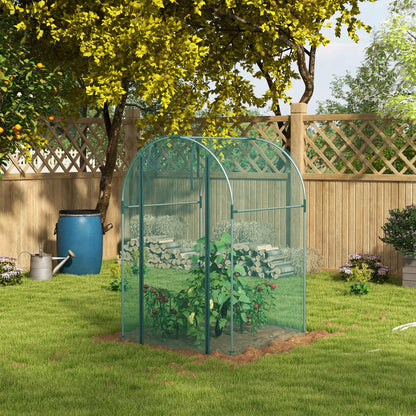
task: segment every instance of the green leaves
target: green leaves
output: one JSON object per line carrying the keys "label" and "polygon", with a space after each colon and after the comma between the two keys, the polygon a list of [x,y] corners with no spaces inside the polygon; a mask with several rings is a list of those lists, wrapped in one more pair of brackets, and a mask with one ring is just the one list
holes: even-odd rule
{"label": "green leaves", "polygon": [[[230,298],[230,296],[229,294],[224,292],[220,292],[217,297],[216,299],[217,299],[219,304],[222,305],[227,302]],[[213,296],[215,299],[215,295],[219,292],[214,292],[213,290]]]}
{"label": "green leaves", "polygon": [[52,112],[57,113],[62,105],[62,99],[53,91],[60,89],[62,82],[62,74],[57,71],[51,71],[42,63],[32,58],[30,52],[21,40],[20,35],[15,28],[16,20],[13,16],[4,16],[0,22],[0,36],[3,40],[3,47],[0,52],[0,162],[6,162],[7,154],[19,149],[24,152],[26,159],[30,160],[30,148],[34,146],[41,147],[46,144],[46,139],[41,136],[42,128],[42,123],[38,118],[50,116]]}
{"label": "green leaves", "polygon": [[225,245],[230,245],[231,243],[231,237],[229,233],[223,233],[221,239],[221,240],[224,244]]}
{"label": "green leaves", "polygon": [[416,96],[415,92],[416,64],[415,39],[416,29],[414,18],[416,4],[414,0],[393,1],[392,6],[393,14],[389,20],[382,25],[380,29],[375,32],[372,43],[367,50],[365,64],[369,69],[370,76],[367,94],[370,99],[378,103],[378,110],[381,114],[395,117],[403,120],[416,119]]}
{"label": "green leaves", "polygon": [[405,254],[414,254],[416,251],[416,205],[408,205],[406,208],[389,210],[389,216],[386,222],[382,227],[384,235],[379,239],[385,243],[390,244],[400,253]]}
{"label": "green leaves", "polygon": [[[142,121],[142,126],[164,125],[171,133],[191,131],[190,121],[201,109],[207,109],[208,120],[205,133],[212,133],[221,126],[217,118],[219,114],[229,118],[244,114],[247,108],[270,106],[277,112],[279,100],[288,101],[287,91],[296,77],[313,81],[302,60],[310,54],[312,63],[316,48],[329,42],[321,31],[335,19],[335,32],[339,33],[342,26],[346,26],[351,38],[356,39],[356,29],[366,27],[357,17],[361,0],[350,0],[347,4],[342,0],[300,1],[283,2],[194,0],[187,2],[167,0],[136,1],[124,0],[119,1],[77,2],[63,0],[58,3],[42,1],[24,2],[20,8],[11,0],[2,0],[2,5],[17,17],[16,27],[23,30],[30,39],[38,39],[36,46],[47,58],[52,67],[62,64],[76,79],[80,79],[85,89],[83,96],[72,89],[71,101],[74,105],[92,103],[96,107],[121,104],[127,91],[123,79],[135,88],[135,96],[150,105],[156,102],[160,105],[157,114],[149,114]],[[241,68],[252,77],[266,79],[269,90],[261,97],[256,95],[253,81],[242,75]],[[152,134],[149,127],[145,134]]]}
{"label": "green leaves", "polygon": [[[234,271],[235,275],[237,273],[241,275],[245,275],[246,274],[246,270],[245,269],[242,265],[238,264],[237,263],[234,267]],[[243,279],[239,279],[240,281]]]}

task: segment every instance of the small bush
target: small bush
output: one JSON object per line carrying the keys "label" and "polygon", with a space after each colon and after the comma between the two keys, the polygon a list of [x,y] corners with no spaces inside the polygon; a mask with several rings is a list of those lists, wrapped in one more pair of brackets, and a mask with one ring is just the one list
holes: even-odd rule
{"label": "small bush", "polygon": [[389,270],[387,266],[384,266],[381,262],[381,256],[370,254],[353,254],[349,256],[349,260],[344,266],[340,268],[342,278],[347,281],[350,281],[353,273],[353,268],[357,267],[362,270],[364,266],[367,266],[371,273],[371,281],[375,283],[385,283],[389,278],[388,274]]}
{"label": "small bush", "polygon": [[110,283],[106,288],[112,291],[121,291],[121,267],[119,263],[115,263],[110,266],[110,276],[112,280]]}
{"label": "small bush", "polygon": [[311,248],[307,248],[306,255],[306,273],[309,274],[315,274],[320,273],[323,263],[323,257],[319,251],[315,249]]}
{"label": "small bush", "polygon": [[6,286],[13,285],[22,284],[22,269],[18,268],[16,264],[16,259],[8,257],[0,257],[0,285]]}
{"label": "small bush", "polygon": [[385,243],[390,244],[401,254],[412,254],[416,253],[416,204],[412,204],[403,209],[397,209],[389,210],[390,215],[387,219],[387,222],[381,227],[384,232],[384,236],[379,239]]}
{"label": "small bush", "polygon": [[[168,215],[157,217],[149,215],[145,215],[143,219],[144,225],[144,236],[157,235],[164,235],[172,237],[176,240],[180,241],[186,238],[188,230],[188,225],[182,217],[176,216],[170,216]],[[137,238],[139,235],[139,215],[131,217],[129,224],[130,238]]]}
{"label": "small bush", "polygon": [[[323,257],[318,250],[311,248],[306,248],[306,274],[315,274],[320,272],[322,267],[323,261]],[[290,262],[295,270],[295,274],[300,275],[303,271],[303,258],[304,250],[300,248],[286,248],[281,249],[283,254],[287,256]]]}
{"label": "small bush", "polygon": [[[139,223],[140,220],[138,215],[132,217],[129,221],[129,225],[130,237],[133,238],[138,238],[140,226]],[[149,215],[145,215],[143,220],[144,226],[144,235],[150,235],[154,233],[152,233],[152,229],[155,219],[155,217]]]}
{"label": "small bush", "polygon": [[[233,222],[233,243],[235,244],[248,242],[255,243],[260,243],[273,244],[276,240],[276,232],[271,224],[264,222]],[[220,240],[223,233],[231,234],[231,222],[228,220],[217,223],[214,229],[212,238],[216,240]]]}

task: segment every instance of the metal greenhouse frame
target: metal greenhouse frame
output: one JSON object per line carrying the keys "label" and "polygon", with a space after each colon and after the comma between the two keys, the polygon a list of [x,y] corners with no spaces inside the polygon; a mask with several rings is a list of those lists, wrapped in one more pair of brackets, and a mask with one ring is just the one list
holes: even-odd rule
{"label": "metal greenhouse frame", "polygon": [[[235,341],[238,325],[255,338],[262,335],[252,328],[246,330],[246,324],[258,310],[260,301],[237,298],[242,290],[235,280],[243,266],[246,281],[256,281],[248,293],[259,300],[259,291],[276,287],[280,283],[277,302],[268,304],[274,325],[305,333],[306,229],[306,193],[301,174],[291,155],[277,144],[261,138],[227,137],[165,136],[152,141],[143,146],[130,164],[123,183],[121,198],[121,240],[122,300],[121,339],[132,339],[143,344],[165,342],[168,347],[176,345],[173,341],[172,329],[181,326],[200,331],[201,339],[196,348],[192,343],[187,348],[201,350],[208,354],[212,351],[214,312],[218,323],[220,319],[227,335],[227,348],[223,347],[223,352],[234,354],[241,351],[240,341]],[[183,228],[190,227],[191,240],[199,243],[202,250],[197,257],[206,259],[199,265],[204,271],[202,286],[205,292],[198,305],[204,316],[196,325],[193,320],[195,315],[177,307],[179,301],[173,301],[174,289],[169,300],[169,308],[163,306],[151,308],[148,291],[155,282],[146,280],[146,264],[149,260],[146,246],[150,246],[146,222],[147,218],[158,219],[162,214],[171,219],[179,215],[186,218]],[[223,303],[214,301],[218,298],[217,290],[210,287],[213,276],[212,265],[209,260],[213,249],[212,241],[220,237],[212,234],[217,224],[224,224],[230,237],[229,246],[229,259],[219,258],[226,264],[229,283],[224,282],[230,292]],[[237,228],[247,225],[246,238],[256,238],[253,226],[275,233],[274,241],[265,244],[257,238],[254,242],[236,242]],[[167,244],[177,247],[178,257],[188,258],[178,242],[163,235],[157,243],[170,254],[163,267],[182,268],[173,264],[173,251],[165,248]],[[163,329],[162,338],[154,338],[148,330],[157,317],[161,323],[154,331]],[[244,257],[238,254],[241,247],[247,247]],[[260,263],[249,272],[247,264]],[[155,294],[162,293],[160,289],[152,288]],[[289,316],[286,321],[281,319],[281,315]],[[170,311],[176,311],[175,316],[169,316]],[[162,322],[161,313],[167,314]],[[240,306],[248,311],[242,313]]]}

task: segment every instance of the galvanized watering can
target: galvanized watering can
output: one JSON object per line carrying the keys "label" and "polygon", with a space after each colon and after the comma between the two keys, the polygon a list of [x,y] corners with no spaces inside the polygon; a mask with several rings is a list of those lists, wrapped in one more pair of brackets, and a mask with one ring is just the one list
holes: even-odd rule
{"label": "galvanized watering can", "polygon": [[[40,245],[40,252],[36,254],[33,254],[26,250],[21,252],[18,257],[18,263],[21,254],[27,253],[31,256],[30,267],[30,278],[34,280],[51,280],[53,276],[64,264],[70,257],[76,257],[74,253],[70,250],[68,250],[68,256],[64,257],[54,257],[50,254],[43,252],[42,245]],[[53,270],[52,268],[52,260],[62,260]]]}

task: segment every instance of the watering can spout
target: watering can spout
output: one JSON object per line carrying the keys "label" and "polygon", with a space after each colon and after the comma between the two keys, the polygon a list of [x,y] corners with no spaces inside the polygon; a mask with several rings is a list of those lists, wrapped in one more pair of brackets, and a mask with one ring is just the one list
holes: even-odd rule
{"label": "watering can spout", "polygon": [[[68,256],[67,256],[54,268],[52,272],[52,276],[56,274],[55,273],[59,271],[59,270],[67,261],[70,257],[74,258],[76,257],[74,253],[70,250],[68,250]],[[61,259],[62,257],[58,258]]]}

